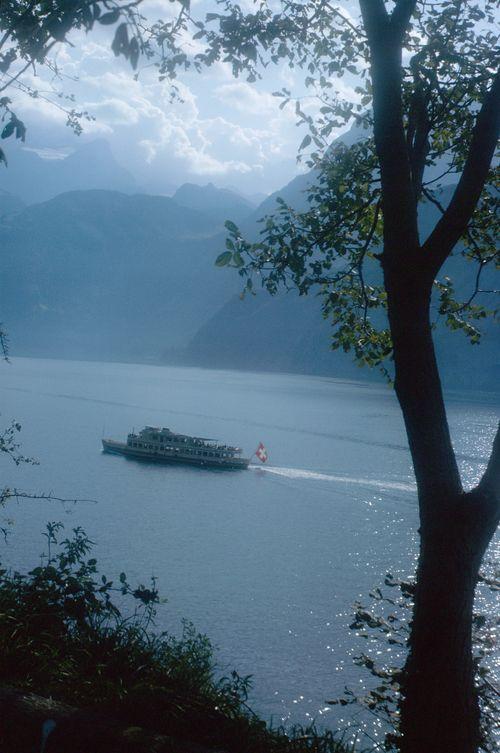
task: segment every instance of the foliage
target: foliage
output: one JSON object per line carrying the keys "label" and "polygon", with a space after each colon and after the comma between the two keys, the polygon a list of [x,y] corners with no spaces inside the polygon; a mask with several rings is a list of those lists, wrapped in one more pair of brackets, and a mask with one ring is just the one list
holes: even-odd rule
{"label": "foliage", "polygon": [[[140,54],[145,50],[140,27],[142,18],[136,9],[141,0],[76,0],[69,2],[62,0],[45,0],[39,3],[28,0],[10,0],[0,3],[0,95],[8,89],[28,96],[35,100],[43,100],[63,111],[67,117],[67,125],[80,135],[82,129],[81,120],[93,120],[92,114],[74,108],[74,96],[54,89],[52,93],[38,87],[29,80],[28,75],[42,67],[47,68],[52,80],[63,78],[62,74],[53,56],[59,44],[70,44],[68,37],[70,33],[79,30],[89,34],[98,25],[115,27],[111,48],[116,56],[124,56],[130,63],[133,69],[137,68]],[[15,138],[25,141],[26,127],[14,111],[12,97],[0,96],[0,121],[4,123],[0,135],[1,139]],[[0,148],[0,162],[7,164],[5,151]]]}
{"label": "foliage", "polygon": [[[371,62],[366,26],[356,14],[358,3],[351,2],[345,7],[316,0],[300,3],[283,0],[279,4],[257,1],[251,13],[229,0],[218,0],[218,11],[201,18],[184,2],[177,20],[155,26],[154,32],[163,45],[162,75],[173,79],[179,70],[198,70],[222,62],[230,65],[234,74],[255,82],[272,63],[300,70],[306,93],[292,93],[287,87],[275,92],[282,108],[294,106],[298,124],[309,129],[299,148],[314,176],[314,184],[307,193],[308,209],[299,211],[280,200],[274,214],[263,219],[259,242],[246,241],[234,223],[228,223],[227,250],[218,256],[218,266],[234,265],[244,279],[244,292],[254,292],[257,282],[273,295],[281,288],[296,288],[302,296],[312,291],[322,298],[324,316],[333,322],[333,347],[351,352],[360,365],[382,365],[393,352],[386,316],[387,298],[378,265],[384,238],[381,173],[373,132],[373,82],[368,70]],[[466,165],[477,113],[489,92],[497,68],[495,2],[450,0],[443,2],[398,2],[392,20],[396,37],[400,23],[403,54],[401,70],[402,115],[412,187],[416,202],[432,202],[443,215],[442,184],[456,181]],[[452,279],[435,275],[435,303],[440,319],[453,330],[460,330],[475,344],[482,334],[477,324],[492,313],[478,298],[485,292],[480,282],[486,267],[498,263],[498,171],[492,168],[475,211],[461,236],[461,255],[477,267],[463,301],[456,295]],[[348,124],[355,125],[360,135],[356,144],[331,146],[332,137]],[[185,37],[189,32],[203,49],[192,56],[185,47]]]}
{"label": "foliage", "polygon": [[250,684],[250,677],[241,677],[234,671],[218,680],[211,645],[207,637],[196,632],[191,623],[183,622],[181,637],[154,632],[156,610],[160,600],[155,578],[146,586],[131,587],[124,572],[115,582],[98,573],[96,560],[90,556],[92,543],[81,528],[75,528],[71,537],[59,541],[63,526],[59,523],[49,523],[46,529],[47,551],[41,564],[26,574],[0,569],[0,682],[77,706],[97,707],[130,724],[147,727],[184,739],[227,748],[236,753],[347,753],[350,749],[331,733],[319,733],[315,727],[271,730],[251,712],[246,703]]}
{"label": "foliage", "polygon": [[17,421],[13,421],[6,427],[0,431],[0,452],[5,454],[11,458],[16,465],[23,463],[36,464],[36,461],[32,458],[27,457],[21,454],[20,449],[21,446],[16,436],[21,432],[21,424]]}
{"label": "foliage", "polygon": [[[2,644],[0,674],[3,680],[58,697],[63,693],[65,700],[77,703],[102,702],[109,700],[111,694],[130,692],[135,688],[154,686],[162,675],[174,683],[181,679],[186,690],[205,689],[210,686],[212,668],[210,646],[206,638],[196,634],[189,624],[185,623],[181,640],[165,635],[154,637],[146,633],[153,620],[159,597],[154,578],[149,586],[131,587],[122,572],[116,584],[104,576],[98,577],[96,559],[88,557],[92,543],[80,528],[74,529],[72,537],[64,540],[58,545],[58,534],[62,528],[61,523],[48,523],[46,532],[47,544],[46,562],[25,575],[2,570],[0,582],[0,631]],[[130,617],[124,617],[113,599],[114,594],[132,598],[135,606]]]}
{"label": "foliage", "polygon": [[[415,581],[396,578],[388,572],[383,583],[393,592],[390,597],[377,586],[369,595],[372,601],[370,608],[359,602],[354,603],[354,618],[349,627],[358,637],[366,641],[367,649],[354,656],[353,660],[356,665],[365,669],[373,679],[370,688],[360,696],[359,691],[346,687],[342,697],[327,702],[331,705],[360,707],[365,717],[364,728],[371,727],[382,733],[384,750],[396,753],[399,749],[400,738],[399,734],[401,691],[404,675],[403,666],[410,634],[411,616],[415,591]],[[473,637],[476,668],[476,686],[481,710],[482,730],[481,752],[493,753],[497,750],[498,734],[499,691],[492,680],[490,663],[497,646],[496,641],[500,618],[476,612],[473,618]],[[493,563],[487,563],[479,580],[486,591],[497,592],[500,587],[498,567]]]}

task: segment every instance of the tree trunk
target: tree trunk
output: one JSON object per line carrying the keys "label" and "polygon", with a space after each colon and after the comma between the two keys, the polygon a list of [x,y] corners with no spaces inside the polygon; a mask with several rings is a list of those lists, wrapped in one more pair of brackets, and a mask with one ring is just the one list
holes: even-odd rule
{"label": "tree trunk", "polygon": [[472,613],[475,587],[483,555],[496,529],[499,510],[498,487],[498,437],[487,472],[479,488],[464,494],[451,441],[432,338],[429,314],[432,280],[386,260],[384,268],[396,374],[395,385],[405,422],[418,488],[421,538],[413,621],[402,690],[403,700],[401,710],[401,753],[476,753],[480,740],[479,710],[474,687],[474,664],[472,654]]}
{"label": "tree trunk", "polygon": [[436,511],[436,520],[421,529],[421,545],[409,655],[406,665],[403,687],[401,753],[476,753],[480,742],[479,710],[474,685],[475,668],[472,653],[472,616],[474,593],[482,558],[495,529],[495,521],[488,495],[476,491],[446,500],[430,500]]}
{"label": "tree trunk", "polygon": [[381,255],[395,365],[395,389],[403,414],[418,488],[421,542],[413,622],[404,681],[401,728],[403,753],[475,753],[479,744],[479,713],[474,690],[474,672],[471,641],[474,590],[482,557],[498,523],[500,508],[500,432],[495,441],[492,459],[478,489],[464,495],[450,435],[432,338],[429,311],[434,278],[467,227],[487,179],[500,127],[500,74],[495,80],[478,113],[463,172],[450,204],[422,247],[419,237],[416,199],[422,187],[410,166],[415,157],[425,163],[427,130],[419,151],[409,150],[404,113],[402,54],[405,34],[417,5],[416,0],[396,0],[390,13],[385,0],[359,0],[369,48],[373,98],[374,141],[380,165],[385,246]]}

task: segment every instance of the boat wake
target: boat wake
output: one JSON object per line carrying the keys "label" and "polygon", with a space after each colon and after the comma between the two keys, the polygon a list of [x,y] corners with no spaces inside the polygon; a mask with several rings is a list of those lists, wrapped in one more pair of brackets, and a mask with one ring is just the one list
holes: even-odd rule
{"label": "boat wake", "polygon": [[386,481],[347,476],[343,476],[316,472],[301,469],[281,467],[249,465],[249,469],[275,475],[293,480],[307,480],[332,482],[352,484],[380,489],[388,489],[407,492],[416,492],[416,487],[414,484],[399,482]]}

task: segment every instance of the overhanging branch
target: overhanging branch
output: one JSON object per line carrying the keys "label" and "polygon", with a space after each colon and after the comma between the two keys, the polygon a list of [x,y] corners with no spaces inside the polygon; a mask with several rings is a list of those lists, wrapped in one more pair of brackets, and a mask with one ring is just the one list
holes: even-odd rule
{"label": "overhanging branch", "polygon": [[500,74],[498,72],[486,97],[477,118],[473,133],[468,156],[459,182],[448,207],[423,246],[423,253],[430,269],[436,274],[456,244],[465,232],[484,188],[500,132]]}

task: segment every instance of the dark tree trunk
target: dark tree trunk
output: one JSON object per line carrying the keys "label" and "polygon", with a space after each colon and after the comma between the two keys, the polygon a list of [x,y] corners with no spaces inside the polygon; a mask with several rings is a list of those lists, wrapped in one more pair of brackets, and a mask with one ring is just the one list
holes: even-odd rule
{"label": "dark tree trunk", "polygon": [[417,585],[408,660],[405,669],[402,711],[402,753],[422,753],[426,751],[444,753],[476,753],[480,742],[479,710],[474,685],[475,668],[472,653],[472,613],[475,589],[482,558],[496,526],[488,495],[475,491],[446,499],[432,499],[425,501],[440,511],[435,520],[422,526],[420,556],[417,574]]}
{"label": "dark tree trunk", "polygon": [[475,587],[482,558],[498,523],[498,462],[492,460],[481,486],[469,493],[463,493],[458,469],[451,442],[433,344],[429,313],[432,280],[389,261],[384,268],[396,372],[395,387],[404,418],[418,486],[421,542],[414,610],[408,658],[404,673],[403,702],[401,711],[402,753],[476,753],[480,739],[479,711],[474,686],[474,666],[472,652],[472,613]]}
{"label": "dark tree trunk", "polygon": [[[359,0],[370,52],[375,144],[380,165],[384,230],[382,261],[395,366],[395,389],[403,414],[418,487],[421,543],[413,622],[404,682],[401,726],[403,753],[476,753],[479,743],[479,712],[474,689],[474,671],[471,640],[474,591],[482,557],[498,523],[500,510],[500,431],[496,437],[490,463],[477,489],[464,495],[450,435],[434,349],[429,314],[433,280],[467,228],[486,181],[500,129],[500,73],[495,78],[478,112],[462,174],[449,205],[422,247],[419,239],[416,198],[420,195],[428,134],[424,126],[423,137],[408,150],[402,91],[402,52],[405,34],[417,5],[416,0],[396,0],[390,13],[385,0]],[[414,164],[421,164],[419,172],[410,170]]]}

